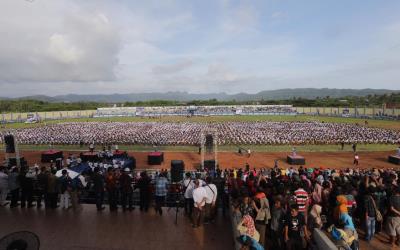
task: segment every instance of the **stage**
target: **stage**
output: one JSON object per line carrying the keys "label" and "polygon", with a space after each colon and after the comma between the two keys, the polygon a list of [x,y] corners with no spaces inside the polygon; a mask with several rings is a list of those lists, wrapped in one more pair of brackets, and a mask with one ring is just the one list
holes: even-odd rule
{"label": "stage", "polygon": [[395,164],[400,165],[400,155],[390,155],[388,158],[388,162]]}
{"label": "stage", "polygon": [[41,162],[44,163],[55,162],[57,158],[58,159],[63,159],[63,152],[58,150],[51,149],[51,150],[46,151],[42,152],[41,157]]}
{"label": "stage", "polygon": [[152,152],[148,154],[148,164],[151,165],[161,165],[164,161],[164,153],[162,152]]}
{"label": "stage", "polygon": [[305,165],[305,158],[303,156],[299,155],[288,155],[287,158],[287,163],[291,165]]}
{"label": "stage", "polygon": [[83,162],[88,162],[86,161],[94,162],[98,161],[99,157],[98,158],[98,154],[97,152],[93,152],[88,151],[84,152],[81,152],[80,157],[81,158]]}

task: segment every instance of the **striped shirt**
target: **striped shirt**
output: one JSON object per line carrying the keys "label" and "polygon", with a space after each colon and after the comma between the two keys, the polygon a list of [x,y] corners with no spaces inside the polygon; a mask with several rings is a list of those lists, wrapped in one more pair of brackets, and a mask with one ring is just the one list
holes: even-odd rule
{"label": "striped shirt", "polygon": [[306,205],[308,204],[309,200],[308,194],[304,189],[300,188],[295,191],[296,202],[299,208],[299,212],[305,212],[306,210]]}

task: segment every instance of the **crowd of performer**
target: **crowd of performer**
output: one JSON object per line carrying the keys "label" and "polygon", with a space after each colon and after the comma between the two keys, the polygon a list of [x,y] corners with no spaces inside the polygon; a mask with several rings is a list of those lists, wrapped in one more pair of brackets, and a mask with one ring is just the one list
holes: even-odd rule
{"label": "crowd of performer", "polygon": [[385,236],[389,244],[395,246],[400,244],[400,172],[392,169],[351,169],[339,170],[331,168],[279,168],[277,161],[274,167],[256,170],[247,166],[243,169],[217,169],[195,174],[188,172],[181,183],[171,183],[167,169],[153,174],[143,172],[136,174],[128,168],[123,169],[110,167],[106,169],[97,167],[85,174],[89,184],[85,187],[80,178],[69,177],[68,168],[61,169],[61,175],[57,177],[55,167],[27,168],[0,168],[0,204],[4,207],[9,203],[5,198],[10,194],[10,207],[41,207],[44,201],[46,209],[55,209],[58,205],[64,209],[70,208],[77,210],[81,209],[80,196],[82,190],[90,190],[95,198],[97,210],[102,211],[107,203],[110,211],[131,211],[136,207],[132,196],[136,189],[139,194],[139,209],[147,212],[154,202],[155,212],[162,215],[168,196],[181,194],[185,209],[185,214],[191,218],[193,228],[201,227],[205,224],[213,223],[218,213],[218,208],[222,208],[223,214],[230,214],[235,223],[236,239],[244,249],[305,249],[313,245],[312,231],[316,228],[328,231],[338,245],[342,245],[346,249],[358,249],[359,240],[371,241],[377,233],[386,232]]}
{"label": "crowd of performer", "polygon": [[[269,144],[273,145],[280,144],[324,144],[383,143],[396,144],[400,143],[400,132],[398,131],[353,124],[314,122],[275,122],[263,121],[261,122],[234,122],[212,123],[200,123],[184,122],[180,123],[162,122],[87,122],[65,123],[16,130],[14,134],[19,142],[25,144],[108,144],[112,143],[117,144],[175,145],[200,145],[203,131],[218,131],[217,143],[221,145],[230,144]],[[4,136],[0,135],[0,144]]]}

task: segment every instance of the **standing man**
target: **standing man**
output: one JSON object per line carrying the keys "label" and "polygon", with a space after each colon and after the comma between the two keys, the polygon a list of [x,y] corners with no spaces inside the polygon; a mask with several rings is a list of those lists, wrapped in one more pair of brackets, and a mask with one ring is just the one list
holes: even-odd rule
{"label": "standing man", "polygon": [[10,174],[9,173],[8,182],[8,187],[11,193],[11,201],[10,208],[13,208],[18,206],[18,204],[20,189],[19,176],[18,169],[17,167],[13,167]]}
{"label": "standing man", "polygon": [[57,178],[55,175],[56,171],[57,170],[53,169],[48,176],[47,182],[46,199],[45,204],[47,209],[48,208],[53,208],[53,209],[57,208],[57,194],[58,196],[57,189]]}
{"label": "standing man", "polygon": [[132,181],[132,177],[128,174],[130,173],[130,169],[125,167],[124,171],[120,177],[119,181],[121,190],[121,198],[122,208],[125,213],[126,209],[126,208],[128,204],[128,210],[131,211],[134,209],[133,206],[133,196]]}
{"label": "standing man", "polygon": [[193,228],[200,227],[202,224],[203,219],[204,215],[205,206],[207,193],[204,187],[200,186],[200,182],[197,178],[195,181],[195,187],[193,191],[194,208],[193,217],[193,225],[192,223]]}
{"label": "standing man", "polygon": [[117,204],[118,192],[117,188],[116,183],[117,182],[113,167],[109,167],[107,170],[106,183],[106,189],[108,194],[108,198],[110,211],[116,211],[117,209]]}
{"label": "standing man", "polygon": [[103,207],[104,198],[104,194],[105,184],[104,177],[100,172],[100,171],[99,167],[95,167],[93,177],[92,176],[93,183],[93,187],[96,197],[96,206],[98,211],[101,211],[105,209],[104,205]]}
{"label": "standing man", "polygon": [[22,186],[21,195],[21,206],[23,209],[26,205],[27,202],[27,207],[29,208],[33,207],[33,191],[34,187],[33,186],[35,175],[33,169],[28,169],[28,171],[21,170],[19,178],[20,178],[21,188]]}
{"label": "standing man", "polygon": [[390,197],[389,204],[389,212],[387,221],[387,225],[388,233],[390,237],[390,242],[393,248],[394,247],[396,243],[399,247],[400,245],[400,187],[397,187],[394,192],[394,194]]}
{"label": "standing man", "polygon": [[308,194],[303,187],[305,185],[304,182],[303,182],[295,192],[294,191],[296,202],[297,208],[297,212],[302,215],[306,223],[307,223],[307,218],[308,212],[307,214],[309,203],[309,196]]}
{"label": "standing man", "polygon": [[158,177],[157,177],[155,185],[155,199],[156,205],[155,209],[161,216],[162,214],[162,206],[164,205],[167,193],[167,189],[168,181],[166,177],[166,172],[162,171]]}
{"label": "standing man", "polygon": [[145,172],[144,170],[142,173],[141,171],[140,178],[136,186],[136,188],[139,188],[140,192],[140,211],[144,211],[147,212],[149,207],[151,193],[150,190],[150,186],[151,180],[147,174],[146,170]]}
{"label": "standing man", "polygon": [[71,187],[71,179],[68,175],[68,173],[66,169],[63,169],[62,171],[62,175],[59,179],[59,184],[60,200],[60,204],[61,208],[66,209],[70,208],[69,207],[69,203]]}
{"label": "standing man", "polygon": [[355,143],[353,143],[352,148],[354,153],[356,153],[357,149],[357,144]]}
{"label": "standing man", "polygon": [[5,206],[6,204],[6,200],[8,192],[8,176],[5,171],[5,168],[1,166],[0,167],[0,206]]}
{"label": "standing man", "polygon": [[45,167],[42,167],[40,172],[37,176],[37,206],[39,209],[42,205],[42,199],[46,201],[46,194],[48,178],[48,172],[47,172]]}
{"label": "standing man", "polygon": [[192,216],[192,212],[194,204],[193,201],[193,194],[194,182],[191,178],[191,173],[189,172],[188,171],[185,175],[185,179],[183,183],[184,196],[185,200],[185,214],[189,216],[190,217]]}
{"label": "standing man", "polygon": [[354,155],[354,159],[353,164],[354,166],[358,166],[359,164],[359,155],[357,153]]}
{"label": "standing man", "polygon": [[373,238],[375,234],[376,220],[376,203],[374,199],[373,194],[375,193],[375,189],[373,186],[369,186],[367,192],[364,196],[364,204],[365,216],[366,236],[366,241],[370,242],[372,238]]}
{"label": "standing man", "polygon": [[212,183],[211,177],[207,177],[206,180],[206,186],[204,187],[206,191],[206,195],[205,214],[205,223],[209,223],[209,222],[213,223],[215,219],[216,209],[217,192],[217,188],[215,184]]}
{"label": "standing man", "polygon": [[284,229],[284,239],[286,243],[287,250],[299,250],[303,249],[303,242],[302,233],[306,237],[304,238],[309,239],[308,233],[306,229],[306,224],[303,215],[299,213],[298,206],[294,204],[290,206],[290,212],[285,220]]}

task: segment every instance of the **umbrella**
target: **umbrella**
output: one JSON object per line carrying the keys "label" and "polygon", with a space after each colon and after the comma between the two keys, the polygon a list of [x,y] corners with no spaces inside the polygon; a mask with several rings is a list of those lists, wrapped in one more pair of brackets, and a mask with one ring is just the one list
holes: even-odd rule
{"label": "umbrella", "polygon": [[[67,170],[68,174],[68,176],[72,179],[76,178],[76,177],[80,174],[76,172],[69,169],[66,169],[64,170]],[[62,169],[56,172],[56,177],[60,177],[62,176],[62,172],[64,169]]]}

